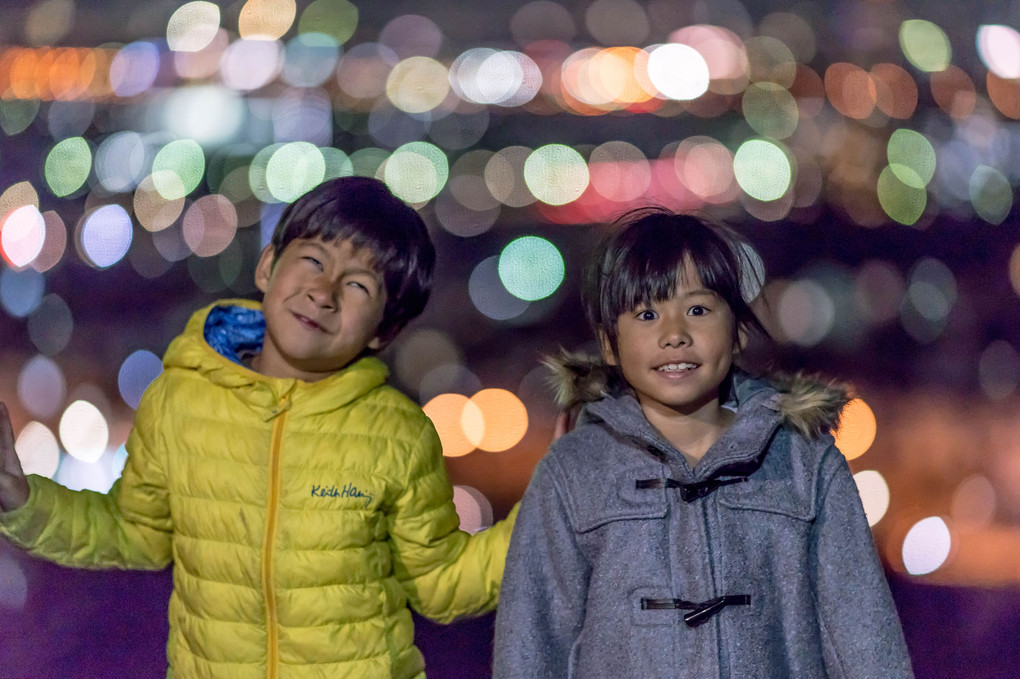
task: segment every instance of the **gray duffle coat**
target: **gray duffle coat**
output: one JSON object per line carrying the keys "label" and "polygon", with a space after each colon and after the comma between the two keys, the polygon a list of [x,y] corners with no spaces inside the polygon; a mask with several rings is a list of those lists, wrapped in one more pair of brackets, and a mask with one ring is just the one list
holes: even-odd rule
{"label": "gray duffle coat", "polygon": [[524,497],[511,542],[497,617],[494,662],[494,679],[630,678],[855,678],[896,679],[913,676],[902,630],[851,472],[828,432],[846,401],[845,389],[803,380],[791,382],[784,389],[739,375],[734,377],[735,421],[694,468],[649,424],[633,396],[603,397],[586,405],[585,422],[557,441],[537,467]]}

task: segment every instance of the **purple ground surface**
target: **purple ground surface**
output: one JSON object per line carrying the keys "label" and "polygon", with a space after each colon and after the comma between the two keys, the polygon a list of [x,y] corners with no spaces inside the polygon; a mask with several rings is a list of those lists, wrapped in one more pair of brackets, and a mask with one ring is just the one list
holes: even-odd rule
{"label": "purple ground surface", "polygon": [[[62,568],[24,556],[5,546],[0,546],[0,557],[14,560],[24,573],[28,591],[23,610],[14,610],[0,598],[0,679],[160,679],[165,673],[166,604],[170,589],[170,572],[88,572]],[[1003,679],[1020,677],[1020,589],[985,589],[933,586],[894,576],[890,580],[919,679]],[[491,615],[446,626],[417,618],[417,640],[426,657],[429,679],[483,679],[489,676],[493,619]]]}

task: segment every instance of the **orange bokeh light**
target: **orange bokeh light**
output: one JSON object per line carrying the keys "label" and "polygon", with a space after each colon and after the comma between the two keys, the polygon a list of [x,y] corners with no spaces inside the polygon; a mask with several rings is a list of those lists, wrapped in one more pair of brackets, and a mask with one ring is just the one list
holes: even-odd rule
{"label": "orange bokeh light", "polygon": [[444,457],[457,457],[465,455],[473,451],[477,447],[465,434],[463,423],[466,409],[470,407],[469,415],[473,416],[478,407],[469,403],[469,398],[461,394],[445,393],[435,397],[423,406],[423,410],[432,421],[442,444]]}
{"label": "orange bokeh light", "polygon": [[858,458],[868,450],[874,441],[877,433],[877,424],[873,411],[862,399],[852,399],[843,410],[838,428],[833,433],[836,445],[847,460]]}
{"label": "orange bokeh light", "polygon": [[[525,405],[516,395],[504,389],[484,389],[473,395],[464,410],[462,418],[465,436],[479,449],[490,452],[501,452],[513,447],[524,437],[528,427],[528,415]],[[470,405],[475,405],[475,410],[470,409]]]}

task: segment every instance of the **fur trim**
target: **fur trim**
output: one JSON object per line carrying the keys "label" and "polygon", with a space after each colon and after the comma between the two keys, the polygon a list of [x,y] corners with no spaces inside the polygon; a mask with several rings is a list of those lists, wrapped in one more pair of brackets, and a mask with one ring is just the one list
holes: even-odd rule
{"label": "fur trim", "polygon": [[[817,438],[838,426],[841,412],[852,397],[852,390],[848,384],[820,376],[797,373],[767,375],[762,378],[780,393],[776,406],[782,416],[783,422],[805,437]],[[551,372],[547,382],[554,391],[557,404],[564,409],[571,409],[607,396],[616,396],[629,390],[617,370],[605,363],[603,357],[585,352],[570,352],[562,348],[558,356],[546,356],[542,362]]]}
{"label": "fur trim", "polygon": [[790,375],[772,375],[767,378],[780,393],[778,407],[785,423],[807,438],[815,438],[830,431],[838,426],[842,410],[851,399],[851,388],[847,384],[820,376],[797,373]]}

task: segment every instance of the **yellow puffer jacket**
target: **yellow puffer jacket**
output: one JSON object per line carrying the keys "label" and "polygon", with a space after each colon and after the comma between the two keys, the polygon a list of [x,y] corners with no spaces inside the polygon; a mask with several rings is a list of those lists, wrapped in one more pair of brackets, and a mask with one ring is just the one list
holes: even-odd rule
{"label": "yellow puffer jacket", "polygon": [[[174,589],[170,600],[168,654],[173,676],[254,679],[423,677],[424,660],[414,645],[410,607],[440,622],[492,609],[496,604],[513,517],[473,537],[460,531],[436,431],[420,408],[386,383],[387,369],[378,359],[364,358],[319,383],[267,378],[229,360],[212,349],[202,335],[211,306],[193,315],[184,333],[173,341],[164,358],[165,370],[144,394],[127,447],[130,454],[123,474],[108,495],[69,491],[44,478],[30,476],[31,498],[25,506],[0,518],[1,531],[34,553],[67,566],[160,569],[173,560]],[[257,310],[257,303],[229,300],[219,304]]]}

